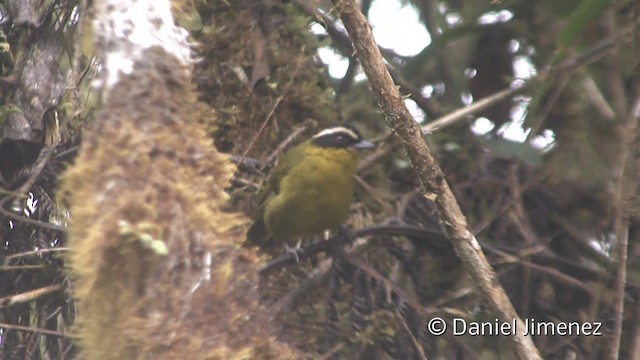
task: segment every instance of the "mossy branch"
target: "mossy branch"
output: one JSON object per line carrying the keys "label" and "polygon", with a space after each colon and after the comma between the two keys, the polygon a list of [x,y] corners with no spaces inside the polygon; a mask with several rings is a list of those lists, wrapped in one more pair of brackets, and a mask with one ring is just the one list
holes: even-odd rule
{"label": "mossy branch", "polygon": [[353,43],[357,55],[379,104],[392,128],[402,140],[413,166],[421,182],[423,194],[435,203],[437,212],[447,237],[451,241],[470,276],[478,286],[478,290],[490,311],[501,321],[509,322],[517,318],[517,328],[514,336],[507,338],[514,352],[519,359],[542,359],[530,336],[525,338],[524,323],[519,317],[504,290],[499,284],[495,273],[489,264],[474,235],[470,230],[465,218],[440,168],[423,139],[421,130],[408,111],[385,65],[381,54],[373,38],[370,26],[354,0],[332,0]]}

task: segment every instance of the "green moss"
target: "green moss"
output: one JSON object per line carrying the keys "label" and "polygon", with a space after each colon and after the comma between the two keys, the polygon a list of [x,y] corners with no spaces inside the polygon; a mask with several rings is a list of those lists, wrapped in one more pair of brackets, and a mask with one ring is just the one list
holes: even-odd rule
{"label": "green moss", "polygon": [[230,359],[253,358],[256,351],[265,351],[278,358],[292,358],[289,349],[272,338],[269,319],[257,302],[255,279],[259,258],[252,252],[240,247],[240,235],[230,231],[246,221],[240,215],[224,211],[229,197],[224,192],[234,168],[225,156],[217,152],[199,122],[203,116],[213,117],[212,109],[197,101],[179,65],[160,49],[151,49],[142,65],[112,89],[107,102],[84,137],[77,160],[64,177],[63,191],[69,204],[72,220],[69,233],[70,271],[75,279],[74,287],[79,309],[76,329],[85,359],[183,359],[191,357],[207,359]]}
{"label": "green moss", "polygon": [[[213,135],[220,151],[238,154],[244,153],[246,144],[250,143],[259,127],[266,122],[265,130],[260,134],[249,155],[260,159],[289,135],[292,128],[313,119],[320,127],[335,123],[336,115],[330,87],[324,73],[324,67],[314,59],[320,42],[309,32],[310,19],[304,15],[293,5],[275,1],[256,1],[242,0],[227,3],[221,2],[199,2],[196,7],[203,20],[203,30],[194,36],[200,44],[197,51],[204,60],[196,71],[196,78],[204,100],[218,110],[218,118],[214,126],[209,119],[202,119]],[[265,74],[255,84],[251,83],[253,72],[261,67]]]}

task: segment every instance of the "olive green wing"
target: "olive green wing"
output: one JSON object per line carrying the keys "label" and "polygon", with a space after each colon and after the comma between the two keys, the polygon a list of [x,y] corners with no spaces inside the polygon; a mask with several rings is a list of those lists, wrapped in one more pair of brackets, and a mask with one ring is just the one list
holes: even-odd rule
{"label": "olive green wing", "polygon": [[292,169],[298,165],[303,159],[305,154],[304,153],[307,143],[303,143],[292,148],[284,154],[273,171],[270,178],[262,190],[259,194],[259,200],[262,207],[272,195],[274,196],[280,193],[280,185],[284,177],[290,173]]}
{"label": "olive green wing", "polygon": [[280,185],[282,180],[304,157],[305,142],[292,148],[282,156],[270,177],[261,190],[258,195],[258,199],[259,207],[253,223],[247,233],[247,242],[253,245],[258,245],[263,244],[268,241],[270,237],[263,218],[264,209],[270,198],[280,193]]}

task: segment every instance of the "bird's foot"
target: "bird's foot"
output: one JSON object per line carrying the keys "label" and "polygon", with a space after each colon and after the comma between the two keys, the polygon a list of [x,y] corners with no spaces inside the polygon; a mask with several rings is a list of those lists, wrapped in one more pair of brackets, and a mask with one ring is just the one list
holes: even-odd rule
{"label": "bird's foot", "polygon": [[344,240],[347,244],[352,244],[356,239],[355,235],[351,229],[345,226],[340,226],[338,229],[338,235],[340,235]]}
{"label": "bird's foot", "polygon": [[286,244],[285,245],[285,253],[287,253],[292,254],[295,258],[297,263],[298,262],[300,261],[299,255],[305,254],[304,253],[304,249],[301,248],[301,244],[302,240],[299,240],[295,247],[291,247]]}

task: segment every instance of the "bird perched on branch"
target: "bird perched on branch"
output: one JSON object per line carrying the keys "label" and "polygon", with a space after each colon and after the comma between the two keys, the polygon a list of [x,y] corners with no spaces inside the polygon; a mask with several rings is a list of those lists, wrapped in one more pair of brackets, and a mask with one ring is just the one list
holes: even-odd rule
{"label": "bird perched on branch", "polygon": [[259,195],[260,206],[257,217],[247,233],[247,243],[255,245],[263,245],[275,242],[282,243],[293,238],[321,233],[326,230],[337,228],[346,220],[352,200],[354,184],[353,174],[359,159],[359,150],[374,148],[373,144],[363,140],[359,132],[351,126],[338,126],[322,130],[306,141],[290,149],[281,159]]}

